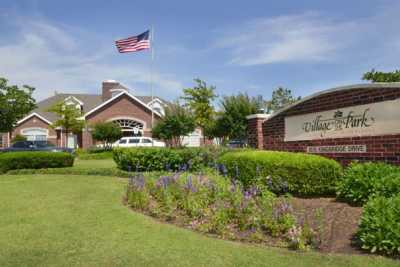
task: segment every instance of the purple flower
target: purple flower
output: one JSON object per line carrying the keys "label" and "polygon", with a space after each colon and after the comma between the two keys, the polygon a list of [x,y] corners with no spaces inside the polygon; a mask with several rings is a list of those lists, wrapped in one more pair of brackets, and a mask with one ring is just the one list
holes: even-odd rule
{"label": "purple flower", "polygon": [[134,176],[136,177],[132,177],[131,181],[130,179],[130,185],[136,189],[136,190],[140,190],[140,191],[144,189],[145,185],[145,178],[142,173],[139,173]]}
{"label": "purple flower", "polygon": [[197,190],[195,186],[193,185],[192,176],[190,176],[192,175],[188,176],[186,183],[184,187],[187,191],[196,192]]}
{"label": "purple flower", "polygon": [[224,175],[222,176],[227,176],[228,172],[228,171],[225,165],[223,164],[219,164],[218,167],[220,174]]}
{"label": "purple flower", "polygon": [[277,219],[278,219],[284,216],[284,215],[292,213],[293,209],[290,203],[289,203],[285,201],[280,201],[276,203],[273,208],[273,216]]}
{"label": "purple flower", "polygon": [[247,191],[244,192],[244,196],[245,200],[248,200],[256,196],[258,191],[257,192],[257,188],[254,186],[250,187]]}
{"label": "purple flower", "polygon": [[161,186],[166,190],[168,186],[169,185],[174,182],[176,181],[172,178],[174,177],[168,176],[163,176],[161,177],[160,177],[156,183],[157,188],[158,187],[162,187]]}

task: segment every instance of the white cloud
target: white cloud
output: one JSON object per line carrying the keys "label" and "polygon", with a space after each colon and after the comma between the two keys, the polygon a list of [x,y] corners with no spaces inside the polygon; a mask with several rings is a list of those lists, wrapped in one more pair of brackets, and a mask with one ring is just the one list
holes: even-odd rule
{"label": "white cloud", "polygon": [[[81,30],[77,30],[70,34],[62,27],[51,24],[42,20],[30,20],[25,18],[23,21],[15,20],[11,24],[15,33],[9,40],[2,40],[0,47],[0,76],[8,78],[12,84],[28,84],[36,87],[35,97],[39,100],[53,94],[55,90],[59,92],[92,93],[99,93],[102,80],[113,79],[123,82],[137,94],[150,94],[149,85],[150,74],[148,61],[144,61],[136,63],[118,63],[117,54],[112,43],[105,49],[90,38],[85,36]],[[181,83],[172,77],[165,74],[156,73],[153,79],[156,90],[163,96],[175,95],[183,87]],[[6,19],[0,15],[0,23]]]}
{"label": "white cloud", "polygon": [[369,17],[341,19],[334,19],[326,14],[309,12],[298,15],[291,15],[254,19],[238,27],[222,31],[221,37],[215,44],[220,48],[227,48],[230,54],[230,63],[237,65],[257,65],[277,63],[341,62],[354,60],[353,64],[358,64],[364,62],[392,62],[394,54],[400,55],[400,39],[397,33],[397,29],[400,22],[400,18],[392,13],[399,9],[400,5],[394,4],[390,6],[377,9],[375,14]]}
{"label": "white cloud", "polygon": [[[268,18],[256,19],[246,23],[243,27],[237,28],[223,35],[221,40],[217,42],[217,46],[232,49],[232,58],[231,63],[239,65],[256,65],[283,62],[296,62],[325,61],[333,59],[337,51],[350,44],[354,38],[351,37],[345,33],[358,27],[356,23],[350,22],[338,22],[325,18],[317,13],[307,13],[302,15],[282,16]],[[338,36],[343,36],[339,39],[338,40]]]}

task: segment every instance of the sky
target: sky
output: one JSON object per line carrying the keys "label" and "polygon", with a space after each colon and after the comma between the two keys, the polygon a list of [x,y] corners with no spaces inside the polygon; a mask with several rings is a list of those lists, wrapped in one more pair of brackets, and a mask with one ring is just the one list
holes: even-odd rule
{"label": "sky", "polygon": [[[183,88],[193,87],[193,78],[199,78],[216,87],[216,93],[220,96],[244,92],[252,96],[260,95],[269,100],[274,89],[281,86],[291,89],[296,96],[304,96],[333,87],[366,82],[361,80],[362,74],[373,68],[384,71],[398,69],[400,54],[400,15],[400,0],[345,0],[325,1],[315,0],[245,1],[211,0],[193,1],[189,0],[149,1],[104,1],[2,0],[0,5],[0,76],[8,79],[11,84],[27,84],[36,88],[35,97],[40,100],[56,93],[100,93],[102,81],[110,79],[116,80],[127,86],[135,95],[150,95],[150,77],[153,72],[154,94],[171,101],[180,96]],[[134,53],[118,54],[114,44],[114,40],[140,34],[154,25],[154,61],[152,65],[149,51]]]}

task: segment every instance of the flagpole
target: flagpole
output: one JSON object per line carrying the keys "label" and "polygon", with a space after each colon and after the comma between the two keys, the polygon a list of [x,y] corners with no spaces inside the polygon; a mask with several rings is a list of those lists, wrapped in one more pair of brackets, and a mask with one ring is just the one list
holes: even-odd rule
{"label": "flagpole", "polygon": [[151,110],[151,131],[153,131],[154,121],[154,102],[153,104],[154,97],[153,78],[154,51],[154,27],[152,24],[151,29],[150,36],[151,42],[150,40],[151,50],[151,54],[150,73],[151,100],[152,105]]}
{"label": "flagpole", "polygon": [[[151,25],[150,34],[150,45],[151,53],[150,72],[150,79],[151,99],[151,104],[152,102],[151,109],[151,132],[153,138],[154,117],[154,104],[153,102],[154,98],[153,79],[153,71],[154,65],[153,67],[154,61],[154,27],[155,26]],[[152,137],[152,146],[154,146],[154,141]]]}

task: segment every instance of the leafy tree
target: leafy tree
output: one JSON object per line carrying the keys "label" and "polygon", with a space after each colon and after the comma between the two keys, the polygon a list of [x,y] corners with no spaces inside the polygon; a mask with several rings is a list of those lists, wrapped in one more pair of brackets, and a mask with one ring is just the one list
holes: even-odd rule
{"label": "leafy tree", "polygon": [[206,82],[199,79],[195,79],[196,84],[193,88],[189,88],[183,89],[184,95],[182,98],[193,113],[197,127],[198,125],[202,129],[204,138],[206,138],[204,134],[208,125],[212,119],[214,114],[214,110],[212,102],[216,97],[215,90],[215,86],[207,86]]}
{"label": "leafy tree", "polygon": [[22,89],[15,85],[8,85],[6,79],[0,77],[0,132],[10,132],[18,121],[21,119],[36,107],[35,100],[32,95],[34,88],[23,84]]}
{"label": "leafy tree", "polygon": [[271,101],[269,101],[268,106],[268,111],[270,112],[274,112],[287,106],[301,99],[301,97],[294,97],[292,94],[291,90],[281,87],[279,87],[273,91]]}
{"label": "leafy tree", "polygon": [[213,132],[215,136],[224,139],[245,139],[247,135],[247,121],[246,116],[257,113],[259,109],[263,108],[266,104],[261,96],[257,97],[250,97],[246,94],[241,93],[237,95],[227,96],[223,97],[220,103],[221,107],[221,113],[215,120]]}
{"label": "leafy tree", "polygon": [[104,147],[108,149],[111,148],[111,144],[116,141],[120,139],[122,136],[122,132],[120,127],[113,122],[99,122],[94,125],[92,132],[92,136],[95,140],[103,142]]}
{"label": "leafy tree", "polygon": [[74,105],[67,105],[63,100],[50,108],[48,111],[54,113],[58,115],[59,119],[53,123],[52,127],[54,128],[61,127],[65,132],[65,144],[67,144],[68,134],[72,132],[72,133],[77,134],[81,132],[85,125],[85,121],[81,118],[83,114],[81,110]]}
{"label": "leafy tree", "polygon": [[12,139],[11,143],[15,143],[21,141],[27,141],[27,138],[25,136],[18,134]]}
{"label": "leafy tree", "polygon": [[400,82],[400,70],[396,70],[391,72],[385,72],[375,71],[373,68],[372,70],[363,74],[362,79],[370,81],[374,83],[377,82]]}
{"label": "leafy tree", "polygon": [[180,105],[179,102],[177,102],[167,107],[165,111],[165,116],[157,123],[153,129],[153,136],[157,138],[165,140],[170,146],[175,146],[179,147],[182,146],[182,141],[183,137],[189,134],[194,131],[196,126],[194,117],[186,107]]}

